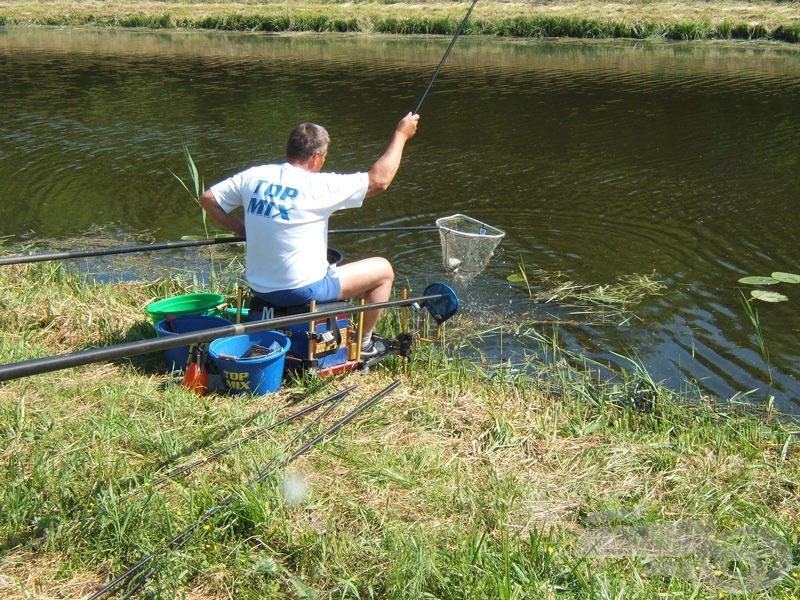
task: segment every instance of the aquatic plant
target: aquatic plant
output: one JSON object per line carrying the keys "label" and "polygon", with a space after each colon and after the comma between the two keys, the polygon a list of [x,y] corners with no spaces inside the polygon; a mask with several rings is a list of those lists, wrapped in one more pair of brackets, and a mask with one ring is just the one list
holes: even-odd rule
{"label": "aquatic plant", "polygon": [[[650,275],[633,274],[621,275],[614,284],[579,284],[565,277],[563,273],[556,273],[539,270],[529,274],[524,263],[520,262],[519,273],[510,274],[506,279],[512,283],[522,283],[526,285],[529,297],[537,303],[556,303],[567,306],[577,307],[580,311],[576,313],[589,318],[589,322],[598,324],[607,323],[612,319],[621,324],[627,323],[634,316],[629,309],[651,295],[658,295],[666,288],[666,284]],[[540,283],[538,289],[534,289],[531,283],[534,278]]]}
{"label": "aquatic plant", "polygon": [[709,23],[699,22],[680,22],[666,26],[663,35],[663,37],[669,40],[684,41],[695,41],[714,38],[714,29]]}
{"label": "aquatic plant", "polygon": [[[189,174],[189,182],[183,181],[185,180],[171,170],[170,172],[178,181],[182,187],[191,197],[201,210],[201,217],[205,236],[205,240],[214,237],[232,237],[232,234],[228,233],[216,234],[212,235],[209,230],[208,216],[205,210],[200,203],[200,197],[205,192],[204,180],[200,174],[187,145],[183,144],[183,152],[185,161]],[[209,247],[208,250],[210,263],[211,267],[210,272],[211,289],[218,289],[217,269],[215,265],[215,256],[213,247]],[[185,235],[180,238],[184,240],[195,239],[197,236]]]}
{"label": "aquatic plant", "polygon": [[529,297],[533,297],[533,292],[530,285],[529,279],[528,279],[525,267],[524,260],[520,257],[519,269],[519,273],[515,273],[508,276],[507,280],[513,283],[524,283],[527,289]]}
{"label": "aquatic plant", "polygon": [[778,26],[770,33],[770,37],[775,40],[790,43],[796,43],[800,42],[800,24],[790,24]]}
{"label": "aquatic plant", "polygon": [[201,209],[203,226],[208,239],[209,235],[206,211],[202,207],[200,203],[200,198],[205,189],[203,179],[200,175],[196,165],[186,144],[183,144],[183,151],[184,157],[189,173],[190,182],[188,183],[181,177],[174,172],[170,170],[170,172]]}
{"label": "aquatic plant", "polygon": [[[788,301],[788,297],[782,293],[757,288],[750,291],[749,298],[741,291],[743,308],[747,317],[754,329],[757,343],[762,356],[766,362],[770,384],[772,379],[769,353],[765,342],[758,312],[752,303],[752,299],[772,303]],[[749,276],[740,278],[737,282],[744,285],[763,286],[772,286],[780,283],[789,284],[800,284],[800,275],[786,272],[776,271],[769,276]]]}
{"label": "aquatic plant", "polygon": [[771,365],[769,353],[765,341],[757,309],[752,304],[750,300],[742,293],[742,303],[746,314],[750,322],[754,329],[757,343],[761,354],[765,361],[766,365],[770,384],[772,383]]}
{"label": "aquatic plant", "polygon": [[[738,283],[746,285],[765,286],[775,285],[779,283],[794,284],[800,283],[800,275],[791,273],[777,271],[768,276],[749,276],[738,279]],[[780,293],[767,290],[755,289],[750,292],[750,298],[774,303],[777,302],[787,301],[788,297]]]}

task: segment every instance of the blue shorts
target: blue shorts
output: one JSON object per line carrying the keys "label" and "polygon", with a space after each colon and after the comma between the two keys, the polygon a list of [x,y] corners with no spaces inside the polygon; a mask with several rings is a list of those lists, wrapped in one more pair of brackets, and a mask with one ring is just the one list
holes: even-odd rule
{"label": "blue shorts", "polygon": [[287,290],[263,293],[251,290],[255,296],[273,305],[283,307],[298,306],[307,304],[312,300],[321,303],[338,301],[341,290],[341,284],[333,268],[329,267],[326,276],[322,279],[309,285]]}

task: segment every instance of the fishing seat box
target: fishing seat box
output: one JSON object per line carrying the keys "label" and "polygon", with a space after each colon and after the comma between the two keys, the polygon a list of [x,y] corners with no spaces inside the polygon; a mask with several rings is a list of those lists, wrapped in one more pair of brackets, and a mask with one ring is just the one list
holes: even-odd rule
{"label": "fishing seat box", "polygon": [[[299,368],[316,371],[322,374],[333,374],[347,370],[356,364],[348,360],[351,340],[350,323],[350,314],[346,311],[352,306],[346,301],[316,304],[316,311],[343,311],[335,317],[320,318],[301,323],[275,328],[290,339],[290,347],[286,355],[285,363],[287,368]],[[310,304],[287,307],[279,307],[254,296],[250,300],[249,320],[253,321],[311,313]]]}

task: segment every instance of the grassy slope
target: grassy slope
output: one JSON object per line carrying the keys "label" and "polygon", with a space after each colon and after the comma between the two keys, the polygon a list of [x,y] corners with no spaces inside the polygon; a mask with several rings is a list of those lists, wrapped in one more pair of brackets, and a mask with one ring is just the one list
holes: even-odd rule
{"label": "grassy slope", "polygon": [[[402,18],[445,17],[461,19],[468,4],[443,0],[402,3],[368,2],[350,3],[315,0],[289,0],[268,3],[246,0],[234,3],[202,1],[117,1],[113,2],[65,0],[56,0],[49,2],[12,1],[0,1],[0,16],[5,16],[9,23],[33,23],[84,20],[90,17],[104,19],[134,15],[154,16],[169,14],[174,18],[194,20],[205,17],[218,17],[223,15],[264,16],[306,13],[322,13],[335,17],[349,17],[355,15],[367,22],[372,18],[391,16]],[[705,23],[715,26],[725,22],[757,26],[772,30],[779,26],[794,26],[800,23],[800,3],[792,2],[723,0],[718,2],[698,0],[654,2],[649,0],[602,2],[588,0],[508,2],[493,0],[481,0],[473,13],[474,20],[491,20],[532,16],[576,18],[625,23]]]}
{"label": "grassy slope", "polygon": [[[310,494],[295,505],[284,493],[282,470],[260,486],[247,485],[272,457],[285,452],[298,427],[282,427],[211,462],[201,459],[299,407],[328,393],[318,382],[287,384],[279,394],[249,399],[214,393],[201,399],[169,381],[157,356],[92,365],[0,384],[0,596],[4,598],[84,597],[200,520],[206,510],[233,493],[234,501],[178,549],[158,555],[148,597],[208,599],[236,597],[405,598],[716,598],[746,590],[776,566],[764,592],[742,593],[737,598],[795,598],[800,592],[800,570],[792,556],[800,551],[798,443],[770,411],[750,414],[703,399],[684,398],[653,383],[635,368],[617,383],[604,384],[571,364],[554,343],[547,341],[552,359],[523,373],[460,362],[457,347],[479,333],[457,319],[446,331],[447,353],[419,344],[409,376],[389,397],[291,465],[309,486]],[[143,308],[156,298],[192,290],[170,281],[109,286],[86,283],[59,264],[45,264],[1,269],[0,364],[146,336],[150,327]],[[607,549],[611,556],[587,556],[587,539],[613,540],[602,527],[638,525],[637,531],[660,531],[676,521],[684,538],[655,542],[690,556],[683,564],[624,548]],[[686,549],[693,520],[722,536],[747,526],[763,541],[764,564],[726,557],[718,539],[709,555]],[[328,382],[334,388],[358,386],[327,423],[400,375],[395,364]],[[154,489],[146,481],[198,458],[200,466]]]}

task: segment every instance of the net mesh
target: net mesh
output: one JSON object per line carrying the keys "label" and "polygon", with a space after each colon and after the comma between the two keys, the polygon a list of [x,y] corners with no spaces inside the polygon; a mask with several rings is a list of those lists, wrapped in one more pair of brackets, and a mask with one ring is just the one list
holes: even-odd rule
{"label": "net mesh", "polygon": [[501,230],[463,214],[456,214],[450,216],[437,219],[436,224],[439,230],[443,256],[444,268],[460,279],[471,279],[483,271],[505,233]]}

